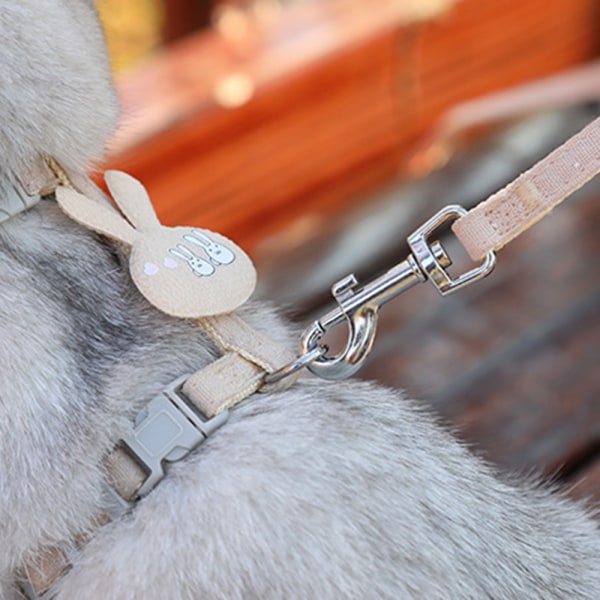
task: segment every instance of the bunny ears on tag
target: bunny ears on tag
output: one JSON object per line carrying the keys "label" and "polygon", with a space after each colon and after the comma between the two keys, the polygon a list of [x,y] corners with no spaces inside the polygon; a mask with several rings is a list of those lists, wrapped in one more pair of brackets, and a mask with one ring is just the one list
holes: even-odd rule
{"label": "bunny ears on tag", "polygon": [[256,272],[250,259],[240,248],[224,236],[208,230],[188,227],[164,227],[158,220],[146,190],[139,181],[122,172],[109,171],[105,173],[105,181],[122,215],[99,203],[71,189],[59,187],[56,192],[57,201],[64,212],[81,224],[97,232],[131,246],[129,265],[132,278],[136,286],[149,302],[162,311],[173,316],[188,318],[197,318],[231,312],[243,304],[253,292],[256,284]]}

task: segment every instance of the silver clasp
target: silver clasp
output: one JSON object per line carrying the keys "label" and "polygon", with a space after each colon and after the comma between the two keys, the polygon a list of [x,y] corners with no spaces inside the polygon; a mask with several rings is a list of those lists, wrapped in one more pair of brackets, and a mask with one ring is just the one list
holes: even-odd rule
{"label": "silver clasp", "polygon": [[338,304],[336,308],[314,322],[305,332],[302,338],[302,350],[304,354],[314,350],[325,333],[345,320],[349,327],[349,338],[344,350],[339,356],[329,357],[324,354],[308,365],[308,369],[315,374],[328,379],[342,379],[350,376],[358,370],[372,347],[376,331],[378,310],[386,302],[416,284],[425,280],[424,276],[411,254],[407,259],[362,288],[357,289],[358,282],[353,274],[347,276],[332,286],[332,293]]}
{"label": "silver clasp", "polygon": [[406,259],[379,277],[359,289],[356,277],[352,274],[345,277],[332,286],[332,293],[339,306],[314,322],[305,332],[302,338],[302,354],[315,353],[315,348],[322,348],[320,341],[324,334],[345,320],[349,328],[349,337],[344,350],[338,356],[326,356],[326,350],[306,366],[313,373],[322,378],[333,380],[343,379],[352,375],[361,367],[373,344],[376,332],[378,310],[385,303],[418,283],[430,280],[441,294],[445,295],[484,277],[491,272],[495,264],[495,254],[490,251],[481,265],[454,279],[445,269],[452,264],[439,241],[429,242],[431,235],[445,223],[463,216],[467,211],[459,205],[451,205],[444,208],[407,238],[412,253]]}
{"label": "silver clasp", "polygon": [[493,251],[488,252],[482,264],[455,278],[450,275],[445,268],[453,263],[442,251],[446,264],[442,264],[442,260],[437,256],[434,248],[435,244],[430,245],[428,241],[432,234],[447,222],[454,221],[467,214],[467,210],[459,205],[448,205],[442,209],[420,227],[407,238],[407,242],[412,251],[413,255],[428,278],[442,295],[446,295],[483,278],[491,273],[496,263],[496,257]]}

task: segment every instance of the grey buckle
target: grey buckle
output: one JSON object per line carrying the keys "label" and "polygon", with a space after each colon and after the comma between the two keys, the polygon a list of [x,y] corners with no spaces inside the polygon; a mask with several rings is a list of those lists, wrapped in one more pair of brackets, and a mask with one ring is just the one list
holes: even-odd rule
{"label": "grey buckle", "polygon": [[4,222],[16,215],[27,210],[33,206],[40,200],[40,196],[36,194],[30,195],[26,192],[20,184],[12,183],[8,180],[4,180],[0,185],[0,223]]}
{"label": "grey buckle", "polygon": [[189,377],[189,374],[181,377],[170,384],[145,407],[136,417],[134,429],[121,440],[148,472],[148,477],[138,491],[139,498],[147,495],[165,475],[163,462],[175,462],[184,458],[210,435],[227,421],[229,414],[227,410],[210,419],[203,419],[197,411],[192,408],[181,392],[181,387]]}

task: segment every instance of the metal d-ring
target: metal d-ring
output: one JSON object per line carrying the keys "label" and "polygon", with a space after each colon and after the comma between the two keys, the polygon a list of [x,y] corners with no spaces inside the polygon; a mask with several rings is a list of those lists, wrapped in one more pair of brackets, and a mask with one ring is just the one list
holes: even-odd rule
{"label": "metal d-ring", "polygon": [[327,346],[316,345],[309,351],[302,354],[297,358],[276,371],[267,374],[264,379],[265,386],[259,390],[268,392],[270,390],[269,386],[273,385],[286,378],[294,374],[304,368],[309,366],[313,362],[325,354],[328,350]]}

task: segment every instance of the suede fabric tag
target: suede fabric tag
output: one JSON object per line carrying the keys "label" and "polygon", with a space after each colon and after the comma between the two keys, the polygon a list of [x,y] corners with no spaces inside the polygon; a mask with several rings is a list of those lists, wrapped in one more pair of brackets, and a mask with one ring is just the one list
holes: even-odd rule
{"label": "suede fabric tag", "polygon": [[56,192],[58,204],[72,218],[87,227],[131,246],[130,261],[130,272],[135,285],[148,301],[160,310],[170,315],[185,318],[199,318],[231,312],[243,304],[253,292],[256,284],[256,272],[250,259],[236,244],[220,234],[204,229],[189,227],[166,227],[161,225],[157,218],[146,190],[139,181],[121,171],[107,171],[105,180],[122,215],[68,188],[60,187]]}

